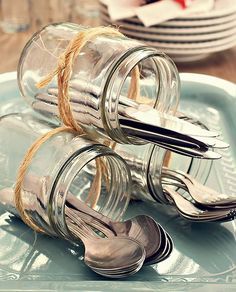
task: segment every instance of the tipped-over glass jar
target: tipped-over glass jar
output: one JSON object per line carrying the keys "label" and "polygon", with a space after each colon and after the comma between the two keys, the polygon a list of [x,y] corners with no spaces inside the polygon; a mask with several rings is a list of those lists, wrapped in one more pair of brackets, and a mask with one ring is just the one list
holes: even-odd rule
{"label": "tipped-over glass jar", "polygon": [[[153,48],[135,40],[119,35],[106,35],[102,34],[93,38],[86,43],[74,61],[73,68],[69,83],[70,102],[75,120],[89,132],[94,130],[99,131],[119,143],[132,144],[144,144],[143,140],[129,134],[122,129],[119,117],[122,106],[130,106],[130,99],[134,98],[134,92],[131,88],[137,87],[138,97],[135,101],[139,104],[144,103],[156,108],[159,112],[174,113],[177,109],[179,98],[179,76],[175,65],[169,57]],[[24,48],[19,62],[18,73],[18,81],[21,92],[35,110],[51,118],[57,116],[58,90],[57,79],[56,77],[45,87],[40,89],[35,85],[55,69],[62,55],[65,51],[70,41],[80,32],[85,32],[88,28],[75,24],[66,23],[49,25],[34,35]]]}
{"label": "tipped-over glass jar", "polygon": [[[65,131],[56,134],[40,146],[36,154],[33,158],[28,168],[22,184],[21,193],[24,208],[33,223],[50,235],[60,235],[68,239],[69,235],[65,219],[65,205],[72,200],[79,200],[85,202],[91,207],[107,216],[118,220],[124,212],[129,202],[130,184],[130,174],[125,161],[109,148],[96,142],[87,139],[85,135],[81,136],[77,136],[75,132]],[[10,208],[14,212],[14,188],[19,167],[24,157],[26,152],[36,139],[52,129],[53,125],[41,120],[37,117],[26,114],[10,114],[0,118],[0,133],[1,137],[0,150],[0,202],[5,205],[6,210]],[[94,198],[94,193],[89,192],[96,173],[96,167],[95,160],[99,158],[102,160],[106,168],[106,176],[103,175],[101,179],[101,191],[99,195]]]}
{"label": "tipped-over glass jar", "polygon": [[163,192],[163,171],[165,167],[171,170],[177,170],[189,174],[200,182],[205,184],[211,171],[212,161],[199,159],[181,155],[170,151],[167,151],[159,147],[150,144],[146,145],[128,145],[116,144],[115,151],[125,159],[130,168],[132,179],[132,197],[135,199],[155,201],[166,204],[170,204]]}

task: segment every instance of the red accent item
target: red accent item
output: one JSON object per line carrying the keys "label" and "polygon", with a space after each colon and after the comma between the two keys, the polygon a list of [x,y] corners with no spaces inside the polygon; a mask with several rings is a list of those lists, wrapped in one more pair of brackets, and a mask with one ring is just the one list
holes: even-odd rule
{"label": "red accent item", "polygon": [[179,3],[184,9],[188,7],[193,0],[173,0]]}

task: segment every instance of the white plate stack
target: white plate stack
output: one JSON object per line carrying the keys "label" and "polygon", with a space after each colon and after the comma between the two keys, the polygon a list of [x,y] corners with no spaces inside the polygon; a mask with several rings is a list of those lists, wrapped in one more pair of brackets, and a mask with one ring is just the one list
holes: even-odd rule
{"label": "white plate stack", "polygon": [[141,21],[136,17],[129,18],[116,21],[112,21],[108,13],[107,7],[100,2],[100,16],[103,25],[114,25],[118,27],[120,31],[129,37],[137,39],[164,52],[173,58],[177,62],[188,62],[198,60],[204,58],[212,53],[222,51],[231,48],[236,45],[236,0],[216,0],[214,7],[211,11],[200,14],[188,15],[184,16],[184,18],[178,18],[161,23],[161,24],[149,27],[145,27]]}

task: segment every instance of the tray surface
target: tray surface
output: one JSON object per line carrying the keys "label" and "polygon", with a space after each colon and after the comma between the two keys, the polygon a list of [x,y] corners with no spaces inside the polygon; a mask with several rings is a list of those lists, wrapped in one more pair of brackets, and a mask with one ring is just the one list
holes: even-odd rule
{"label": "tray surface", "polygon": [[[11,216],[0,208],[0,291],[12,291],[18,289],[34,291],[70,291],[74,290],[91,291],[200,291],[236,291],[236,220],[226,223],[194,223],[186,221],[170,211],[166,214],[166,208],[157,204],[151,204],[139,202],[132,202],[127,213],[128,217],[136,214],[145,213],[150,215],[158,221],[170,234],[174,241],[175,248],[170,257],[160,264],[143,268],[139,273],[124,280],[108,280],[93,273],[82,262],[83,247],[76,249],[70,244],[61,240],[34,233],[19,220]],[[222,152],[223,156],[221,160],[214,163],[208,184],[216,189],[224,192],[236,194],[235,188],[236,184],[236,133],[236,86],[226,81],[212,77],[202,75],[185,73],[181,75],[182,84],[181,109],[198,117],[212,129],[220,131],[225,141],[231,145],[229,150]],[[0,115],[24,110],[25,106],[19,98],[15,73],[0,74]]]}

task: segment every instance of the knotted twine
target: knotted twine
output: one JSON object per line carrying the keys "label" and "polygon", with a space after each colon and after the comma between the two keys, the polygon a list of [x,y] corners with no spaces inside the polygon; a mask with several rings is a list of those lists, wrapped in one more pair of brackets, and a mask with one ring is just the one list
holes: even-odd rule
{"label": "knotted twine", "polygon": [[[57,77],[58,87],[58,104],[59,116],[65,126],[62,126],[52,130],[40,137],[33,143],[26,153],[19,168],[16,181],[14,201],[15,199],[15,205],[23,221],[35,231],[45,233],[45,232],[42,228],[38,227],[27,213],[24,207],[22,196],[22,185],[28,168],[33,158],[41,146],[49,139],[53,136],[61,132],[68,131],[77,132],[78,136],[84,133],[84,131],[74,118],[70,104],[69,87],[69,83],[73,70],[73,65],[76,58],[84,46],[91,40],[102,35],[124,37],[124,35],[114,28],[110,27],[96,27],[94,28],[90,28],[80,32],[70,41],[63,54],[59,57],[57,67],[54,71],[49,74],[38,83],[35,85],[39,88],[42,88],[48,85],[54,77]],[[92,197],[92,193],[96,193],[93,197],[93,204],[95,206],[100,195],[101,187],[102,173],[106,173],[106,167],[101,159],[96,159],[96,172],[88,197]],[[140,75],[138,66],[135,66],[131,73],[131,78],[130,87],[128,93],[128,97],[132,99],[137,99],[139,95],[139,79]]]}

